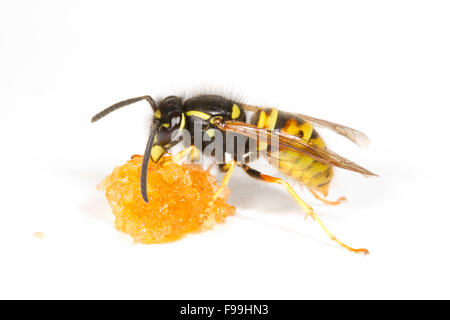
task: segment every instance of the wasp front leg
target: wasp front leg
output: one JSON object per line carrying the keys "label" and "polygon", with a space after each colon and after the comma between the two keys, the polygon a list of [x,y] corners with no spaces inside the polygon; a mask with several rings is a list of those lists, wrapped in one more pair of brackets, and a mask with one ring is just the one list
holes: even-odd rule
{"label": "wasp front leg", "polygon": [[356,249],[349,246],[345,244],[335,237],[326,227],[322,221],[310,206],[304,202],[291,186],[285,181],[279,178],[274,177],[267,175],[265,175],[258,171],[249,167],[250,166],[243,164],[239,165],[244,169],[246,173],[252,177],[266,182],[279,184],[284,186],[288,192],[291,196],[302,208],[305,212],[307,216],[310,216],[313,220],[317,222],[329,237],[329,238],[337,243],[341,246],[352,252],[359,253],[367,254],[370,252],[366,249]]}
{"label": "wasp front leg", "polygon": [[194,145],[192,145],[188,147],[187,148],[180,151],[173,156],[172,159],[173,162],[178,162],[182,160],[189,154],[190,154],[191,160],[192,161],[199,158],[199,152],[198,148]]}
{"label": "wasp front leg", "polygon": [[211,201],[210,200],[210,204],[217,199],[220,195],[226,188],[228,184],[236,166],[236,161],[232,160],[230,163],[226,164],[220,166],[220,170],[226,173],[222,181],[220,186],[214,195]]}

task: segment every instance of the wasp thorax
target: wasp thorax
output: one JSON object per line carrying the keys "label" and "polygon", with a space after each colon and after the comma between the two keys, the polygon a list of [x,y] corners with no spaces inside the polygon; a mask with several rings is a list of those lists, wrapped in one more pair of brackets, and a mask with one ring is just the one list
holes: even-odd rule
{"label": "wasp thorax", "polygon": [[170,96],[165,98],[159,103],[159,109],[161,113],[162,116],[167,115],[174,111],[182,111],[182,99],[179,97],[174,96]]}

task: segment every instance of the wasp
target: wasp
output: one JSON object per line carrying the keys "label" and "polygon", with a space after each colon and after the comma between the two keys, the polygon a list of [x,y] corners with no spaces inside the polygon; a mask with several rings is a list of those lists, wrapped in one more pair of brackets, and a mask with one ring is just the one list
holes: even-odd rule
{"label": "wasp", "polygon": [[[157,162],[172,147],[178,143],[177,134],[185,130],[195,136],[194,128],[198,128],[209,139],[202,139],[200,145],[194,143],[193,137],[185,149],[173,157],[179,160],[190,154],[195,155],[204,152],[220,133],[226,133],[227,140],[231,136],[244,138],[243,150],[248,151],[250,141],[256,146],[255,150],[244,153],[244,157],[238,156],[237,148],[224,150],[231,156],[229,162],[220,164],[220,168],[225,174],[220,187],[214,196],[215,199],[227,185],[235,168],[240,167],[251,177],[264,182],[282,185],[303,210],[306,214],[305,218],[310,217],[320,225],[330,239],[352,252],[367,254],[367,249],[355,249],[343,243],[330,232],[316,213],[298,194],[289,183],[280,178],[264,174],[250,166],[251,158],[247,155],[256,153],[256,159],[261,154],[281,172],[294,179],[307,188],[319,200],[331,205],[339,204],[344,198],[333,201],[326,200],[330,183],[333,177],[333,167],[341,168],[359,173],[366,176],[377,176],[368,170],[328,149],[324,141],[313,126],[328,128],[360,146],[366,146],[369,141],[365,134],[349,127],[305,115],[281,111],[275,108],[266,108],[242,103],[217,95],[199,95],[186,99],[176,96],[169,96],[157,102],[150,96],[146,95],[125,100],[112,105],[95,115],[90,122],[94,122],[122,107],[144,100],[148,102],[154,113],[149,136],[144,154],[141,172],[141,191],[144,202],[148,202],[147,191],[147,173],[149,161]],[[252,116],[248,119],[246,113]]]}

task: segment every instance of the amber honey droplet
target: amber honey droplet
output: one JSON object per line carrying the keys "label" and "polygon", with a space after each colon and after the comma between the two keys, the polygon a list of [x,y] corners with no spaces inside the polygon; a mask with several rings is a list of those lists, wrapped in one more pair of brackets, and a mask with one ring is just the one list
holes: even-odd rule
{"label": "amber honey droplet", "polygon": [[104,191],[115,216],[115,224],[117,229],[130,235],[137,242],[146,244],[167,242],[177,240],[189,233],[205,231],[218,223],[223,223],[226,217],[235,213],[235,207],[226,203],[226,199],[230,193],[229,189],[225,192],[210,205],[209,204],[218,186],[214,177],[200,166],[174,163],[170,156],[166,156],[156,164],[150,161],[148,171],[148,180],[147,185],[149,202],[145,203],[141,197],[140,184],[140,173],[142,162],[142,156],[134,156],[127,163],[114,169],[111,175],[107,176],[97,188]]}

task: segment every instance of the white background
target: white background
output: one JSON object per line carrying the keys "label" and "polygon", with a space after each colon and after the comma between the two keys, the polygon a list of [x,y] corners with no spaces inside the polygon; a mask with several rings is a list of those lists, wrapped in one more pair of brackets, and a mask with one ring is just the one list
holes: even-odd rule
{"label": "white background", "polygon": [[[449,268],[448,133],[450,94],[450,5],[445,1],[225,1],[2,1],[0,5],[0,60],[1,150],[0,298],[386,298],[449,298]],[[237,206],[237,214],[212,230],[166,245],[137,245],[114,229],[111,211],[96,184],[116,166],[125,162],[132,154],[144,152],[150,111],[145,103],[124,109],[94,125],[89,122],[91,116],[106,106],[125,98],[148,94],[155,96],[203,91],[221,92],[253,104],[270,105],[346,124],[365,131],[373,141],[368,149],[361,149],[331,133],[322,131],[330,148],[381,175],[370,179],[337,168],[330,195],[331,200],[345,194],[350,200],[336,208],[322,205],[305,191],[301,193],[338,237],[352,246],[369,248],[371,255],[361,256],[347,252],[332,242],[312,220],[303,221],[304,214],[281,187],[264,186],[239,172],[233,177],[231,203]],[[34,238],[34,232],[44,232],[45,239]]]}

